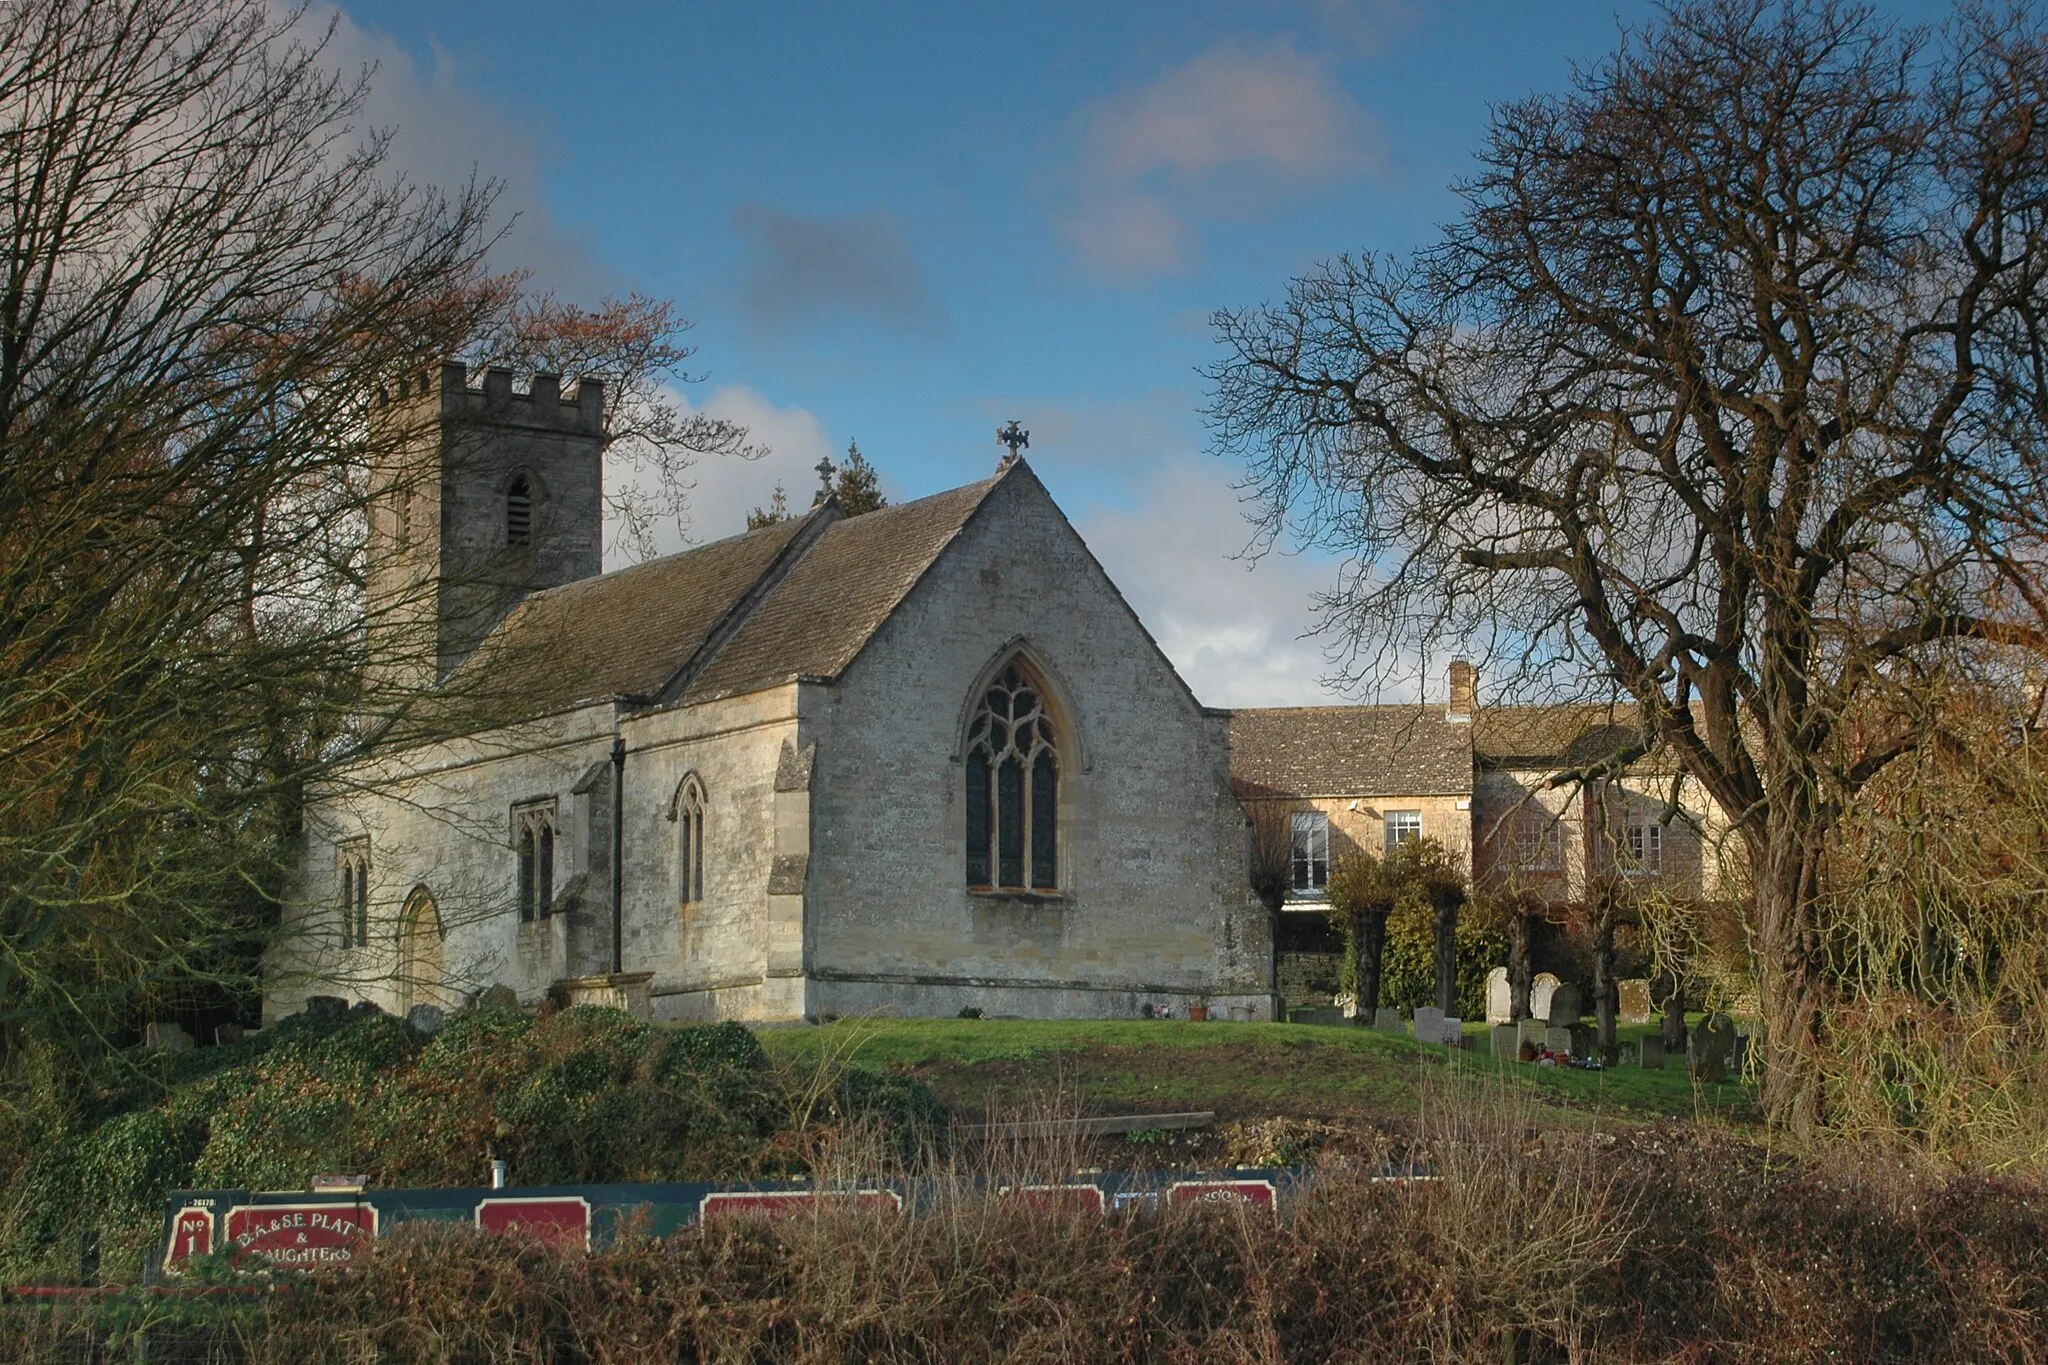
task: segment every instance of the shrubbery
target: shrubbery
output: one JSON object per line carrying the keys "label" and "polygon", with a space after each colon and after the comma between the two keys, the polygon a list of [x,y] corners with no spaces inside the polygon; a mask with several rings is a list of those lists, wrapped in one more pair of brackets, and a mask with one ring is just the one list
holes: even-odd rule
{"label": "shrubbery", "polygon": [[855,1118],[879,1128],[908,1159],[944,1125],[939,1101],[917,1082],[847,1069],[830,1082],[828,1112],[801,1114],[752,1033],[736,1023],[677,1029],[649,1026],[613,1010],[579,1007],[531,1017],[519,1011],[478,1011],[452,1017],[431,1041],[383,1014],[328,1025],[299,1014],[242,1045],[123,1060],[73,1113],[41,1133],[0,1194],[0,1277],[10,1281],[74,1270],[79,1235],[97,1230],[122,1279],[156,1233],[164,1197],[176,1188],[299,1189],[315,1173],[363,1173],[381,1187],[485,1184],[490,1158],[505,1159],[519,1184],[686,1181],[785,1173],[804,1159],[793,1124]]}

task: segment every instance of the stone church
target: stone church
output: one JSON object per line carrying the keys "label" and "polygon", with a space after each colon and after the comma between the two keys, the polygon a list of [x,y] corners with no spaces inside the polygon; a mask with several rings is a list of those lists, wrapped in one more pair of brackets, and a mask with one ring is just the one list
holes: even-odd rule
{"label": "stone church", "polygon": [[393,748],[310,798],[300,890],[268,966],[265,1019],[293,1012],[308,995],[451,1007],[483,989],[620,1004],[661,1018],[770,1020],[850,1014],[1135,1016],[1148,1007],[1242,1019],[1271,1017],[1271,930],[1245,876],[1245,815],[1230,791],[1230,715],[1200,705],[1022,458],[1007,458],[984,480],[853,518],[828,499],[798,518],[611,573],[600,573],[602,387],[588,380],[566,398],[552,376],[515,390],[511,373],[448,365],[389,394],[381,413],[424,432],[371,518],[370,616],[414,627],[382,663],[450,698],[489,697],[488,719]]}

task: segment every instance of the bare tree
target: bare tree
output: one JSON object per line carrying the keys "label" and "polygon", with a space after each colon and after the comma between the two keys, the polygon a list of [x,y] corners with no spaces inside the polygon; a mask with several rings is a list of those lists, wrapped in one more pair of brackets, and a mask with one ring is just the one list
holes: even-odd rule
{"label": "bare tree", "polygon": [[1498,109],[1461,217],[1412,259],[1340,258],[1295,282],[1287,303],[1217,317],[1228,357],[1213,373],[1212,419],[1220,451],[1244,460],[1273,534],[1289,527],[1348,551],[1359,569],[1324,605],[1366,660],[1452,639],[1513,662],[1526,687],[1552,693],[1589,674],[1635,702],[1642,732],[1627,749],[1552,780],[1598,781],[1656,746],[1703,786],[1743,843],[1767,1040],[1763,1098],[1773,1121],[1804,1129],[1824,1121],[1818,1066],[1829,999],[1820,880],[1831,830],[1865,785],[1927,733],[1917,679],[2043,643],[2044,600],[2036,572],[2048,542],[2048,347],[2042,330],[2048,245],[2048,36],[2027,12],[1966,8],[1939,41],[1829,0],[1700,0],[1675,6],[1558,97],[1537,97]]}

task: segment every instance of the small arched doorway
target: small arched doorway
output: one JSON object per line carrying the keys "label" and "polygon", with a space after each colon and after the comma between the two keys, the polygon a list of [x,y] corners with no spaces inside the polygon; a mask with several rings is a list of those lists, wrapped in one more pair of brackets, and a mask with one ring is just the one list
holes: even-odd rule
{"label": "small arched doorway", "polygon": [[398,1011],[401,1015],[416,1005],[426,1004],[443,1007],[444,964],[442,951],[445,933],[435,900],[427,888],[417,885],[408,897],[400,918],[397,991]]}

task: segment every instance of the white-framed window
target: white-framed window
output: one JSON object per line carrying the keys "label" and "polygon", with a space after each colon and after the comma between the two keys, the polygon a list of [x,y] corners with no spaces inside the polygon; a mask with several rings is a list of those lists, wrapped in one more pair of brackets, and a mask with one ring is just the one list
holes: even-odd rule
{"label": "white-framed window", "polygon": [[705,827],[705,794],[701,781],[694,773],[685,778],[677,793],[675,818],[678,824],[678,856],[679,900],[684,904],[702,901],[704,897]]}
{"label": "white-framed window", "polygon": [[556,833],[556,801],[548,800],[521,804],[513,809],[513,831],[517,862],[517,898],[521,923],[545,920],[552,914]]}
{"label": "white-framed window", "polygon": [[1539,811],[1525,811],[1516,817],[1510,831],[1510,855],[1514,866],[1521,870],[1539,872],[1554,872],[1562,869],[1563,832],[1561,822],[1551,814]]}
{"label": "white-framed window", "polygon": [[369,843],[367,838],[357,838],[337,845],[337,865],[339,885],[339,913],[340,947],[368,947],[368,903]]}
{"label": "white-framed window", "polygon": [[1422,835],[1422,813],[1418,810],[1388,810],[1383,818],[1386,851],[1390,853],[1400,844],[1420,839]]}
{"label": "white-framed window", "polygon": [[1662,874],[1661,859],[1664,828],[1656,823],[1632,823],[1626,829],[1626,845],[1627,871],[1635,874],[1652,876]]}
{"label": "white-framed window", "polygon": [[1297,812],[1291,816],[1291,884],[1293,893],[1298,896],[1311,897],[1323,895],[1328,882],[1329,862],[1329,824],[1327,815],[1319,812]]}

